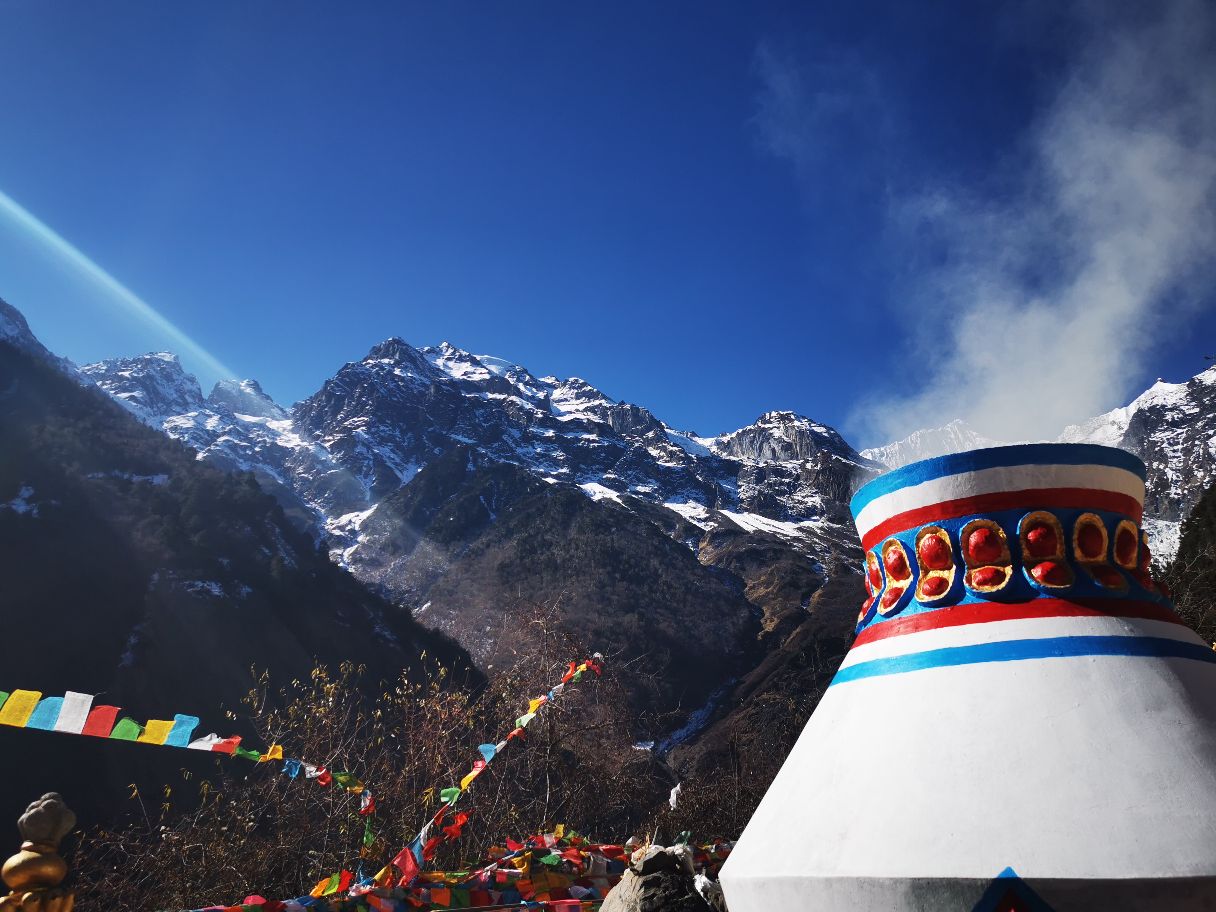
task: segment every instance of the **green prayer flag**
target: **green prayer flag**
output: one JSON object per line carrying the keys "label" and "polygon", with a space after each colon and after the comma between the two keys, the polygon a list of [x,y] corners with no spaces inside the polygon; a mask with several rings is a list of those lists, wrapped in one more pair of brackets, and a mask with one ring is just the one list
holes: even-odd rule
{"label": "green prayer flag", "polygon": [[365,819],[365,825],[362,840],[363,845],[367,847],[372,846],[375,841],[375,837],[371,825],[370,819]]}
{"label": "green prayer flag", "polygon": [[110,738],[115,739],[134,741],[142,734],[144,728],[129,717],[123,717],[114,727],[109,736]]}
{"label": "green prayer flag", "polygon": [[238,745],[235,747],[234,756],[238,756],[247,759],[255,761],[260,761],[262,757],[262,754],[254,750],[243,748]]}
{"label": "green prayer flag", "polygon": [[356,787],[362,789],[364,784],[353,774],[345,771],[337,771],[332,774],[335,781],[341,786],[345,788],[349,788]]}
{"label": "green prayer flag", "polygon": [[443,804],[455,804],[462,792],[461,788],[455,787],[450,787],[442,790],[440,794],[440,799]]}

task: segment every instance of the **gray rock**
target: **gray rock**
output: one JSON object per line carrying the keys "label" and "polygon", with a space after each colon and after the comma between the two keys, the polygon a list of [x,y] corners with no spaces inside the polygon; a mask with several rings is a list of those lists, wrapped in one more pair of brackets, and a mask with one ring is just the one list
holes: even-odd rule
{"label": "gray rock", "polygon": [[650,846],[640,858],[635,858],[619,883],[607,897],[600,912],[716,912],[727,912],[724,902],[720,905],[710,905],[698,890],[698,878],[694,873],[691,853],[686,846],[679,845],[670,847]]}

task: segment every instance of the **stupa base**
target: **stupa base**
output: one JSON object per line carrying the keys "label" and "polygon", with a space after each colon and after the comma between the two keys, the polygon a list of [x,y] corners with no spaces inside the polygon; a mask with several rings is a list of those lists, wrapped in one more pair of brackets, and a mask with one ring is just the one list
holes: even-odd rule
{"label": "stupa base", "polygon": [[1009,873],[994,880],[953,879],[769,877],[723,877],[723,887],[731,912],[906,912],[1096,912],[1196,912],[1216,909],[1216,877],[1163,879],[1093,880],[1051,879],[1023,881]]}

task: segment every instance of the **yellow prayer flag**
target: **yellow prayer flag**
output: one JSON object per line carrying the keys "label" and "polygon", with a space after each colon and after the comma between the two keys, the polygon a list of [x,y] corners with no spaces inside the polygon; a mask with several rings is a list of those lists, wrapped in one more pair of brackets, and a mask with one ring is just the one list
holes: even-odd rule
{"label": "yellow prayer flag", "polygon": [[174,721],[156,720],[149,720],[145,729],[136,739],[139,742],[160,745],[164,744],[174,725]]}
{"label": "yellow prayer flag", "polygon": [[29,719],[42,696],[41,692],[17,690],[12,692],[0,709],[0,724],[4,724],[17,727],[24,727]]}
{"label": "yellow prayer flag", "polygon": [[460,782],[460,787],[462,791],[466,790],[468,786],[480,773],[481,768],[470,771]]}
{"label": "yellow prayer flag", "polygon": [[272,744],[258,762],[278,761],[284,759],[282,746],[277,744]]}
{"label": "yellow prayer flag", "polygon": [[545,697],[530,699],[528,713],[531,714],[535,714],[538,709],[546,702]]}
{"label": "yellow prayer flag", "polygon": [[563,839],[565,832],[565,824],[556,824],[554,831],[554,835],[556,839]]}

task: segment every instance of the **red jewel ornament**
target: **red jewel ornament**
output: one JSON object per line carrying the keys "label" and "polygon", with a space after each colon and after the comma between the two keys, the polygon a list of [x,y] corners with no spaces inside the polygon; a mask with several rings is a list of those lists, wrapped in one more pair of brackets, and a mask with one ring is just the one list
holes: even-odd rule
{"label": "red jewel ornament", "polygon": [[1046,523],[1040,523],[1033,526],[1026,534],[1026,545],[1027,551],[1033,558],[1047,558],[1056,555],[1058,551],[1058,537],[1054,528]]}
{"label": "red jewel ornament", "polygon": [[999,586],[1005,581],[1005,572],[1003,567],[988,566],[982,567],[972,572],[972,583],[974,587],[981,588],[991,588]]}
{"label": "red jewel ornament", "polygon": [[911,575],[907,560],[902,548],[895,546],[887,550],[884,556],[884,564],[889,576],[898,580],[905,580]]}
{"label": "red jewel ornament", "polygon": [[1003,547],[999,536],[992,528],[982,527],[971,532],[967,540],[968,554],[974,564],[988,564],[998,561],[1002,555]]}
{"label": "red jewel ornament", "polygon": [[892,586],[883,595],[881,601],[881,605],[884,609],[888,609],[895,605],[902,596],[906,587],[898,586]]}
{"label": "red jewel ornament", "polygon": [[875,590],[881,589],[882,585],[882,578],[881,571],[876,560],[873,555],[869,555],[867,561],[869,578],[872,586]]}
{"label": "red jewel ornament", "polygon": [[926,597],[933,598],[941,596],[949,587],[949,581],[946,577],[940,576],[926,577],[922,582],[920,588],[922,595]]}
{"label": "red jewel ornament", "polygon": [[1102,531],[1095,523],[1085,523],[1077,533],[1077,544],[1082,557],[1089,559],[1100,559],[1103,555],[1104,543]]}
{"label": "red jewel ornament", "polygon": [[952,561],[949,545],[937,534],[930,534],[923,537],[917,546],[918,557],[923,567],[929,570],[945,570],[950,568]]}
{"label": "red jewel ornament", "polygon": [[1057,561],[1044,561],[1031,568],[1030,572],[1032,577],[1040,584],[1054,586],[1064,586],[1070,584],[1069,572],[1063,564]]}
{"label": "red jewel ornament", "polygon": [[1122,527],[1116,537],[1115,551],[1117,560],[1124,565],[1130,565],[1136,556],[1137,537],[1128,527]]}

